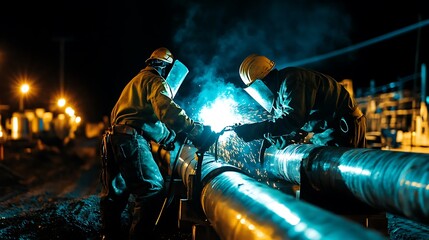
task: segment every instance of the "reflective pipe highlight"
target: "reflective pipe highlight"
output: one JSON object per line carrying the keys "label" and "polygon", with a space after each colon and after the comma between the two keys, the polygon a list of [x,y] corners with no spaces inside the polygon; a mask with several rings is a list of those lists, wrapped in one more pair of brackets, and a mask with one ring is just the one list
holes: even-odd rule
{"label": "reflective pipe highlight", "polygon": [[[202,185],[201,196],[193,196],[200,201],[203,212],[220,238],[229,240],[236,239],[244,239],[248,240],[255,239],[268,239],[273,240],[282,239],[387,239],[374,230],[367,229],[360,225],[310,204],[298,200],[291,196],[281,192],[244,174],[236,167],[228,164],[222,160],[216,160],[214,156],[205,153],[202,165]],[[175,170],[181,177],[186,187],[190,189],[190,176],[195,174],[196,161],[195,148],[185,145],[181,153]]]}
{"label": "reflective pipe highlight", "polygon": [[[299,184],[304,177],[308,179],[312,186],[323,191],[349,192],[358,199],[377,209],[401,215],[420,222],[429,223],[429,154],[387,151],[374,149],[358,148],[321,147],[309,144],[291,145],[282,150],[271,147],[266,150],[264,157],[266,169],[271,175]],[[300,176],[300,171],[304,173]]]}

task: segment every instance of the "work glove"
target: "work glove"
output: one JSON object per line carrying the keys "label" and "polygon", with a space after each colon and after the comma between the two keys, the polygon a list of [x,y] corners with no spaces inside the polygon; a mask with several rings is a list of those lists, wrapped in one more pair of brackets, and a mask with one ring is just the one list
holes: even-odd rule
{"label": "work glove", "polygon": [[170,151],[174,150],[174,143],[176,138],[176,134],[173,130],[169,129],[166,130],[170,132],[169,133],[165,138],[160,141],[160,144],[165,150]]}
{"label": "work glove", "polygon": [[195,125],[194,129],[189,136],[189,138],[193,144],[200,152],[204,152],[208,150],[216,141],[218,137],[218,136],[215,132],[211,130],[211,127],[207,125],[203,125],[199,123],[195,123]]}
{"label": "work glove", "polygon": [[300,144],[305,143],[306,137],[308,134],[308,132],[301,130],[297,130],[299,131],[294,131],[288,134],[287,134],[280,136],[272,136],[271,134],[267,134],[263,137],[278,149],[281,150],[288,146],[288,145],[295,144]]}
{"label": "work glove", "polygon": [[285,148],[287,146],[291,144],[292,144],[286,136],[279,136],[277,137],[266,137],[266,140],[274,146],[279,150],[281,150]]}
{"label": "work glove", "polygon": [[263,122],[244,124],[239,124],[234,126],[234,130],[238,137],[242,139],[245,142],[249,142],[253,140],[262,139],[263,139],[264,135],[267,131],[268,126],[267,122]]}

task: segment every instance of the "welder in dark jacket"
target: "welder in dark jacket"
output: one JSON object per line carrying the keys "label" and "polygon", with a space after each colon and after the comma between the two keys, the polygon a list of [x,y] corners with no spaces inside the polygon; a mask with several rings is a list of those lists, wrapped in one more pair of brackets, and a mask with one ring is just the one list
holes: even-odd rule
{"label": "welder in dark jacket", "polygon": [[184,133],[197,148],[206,148],[215,141],[208,142],[206,137],[215,135],[209,126],[205,126],[192,120],[179,105],[173,101],[174,96],[186,75],[175,78],[167,78],[167,70],[173,63],[173,56],[167,48],[160,48],[155,50],[146,61],[146,67],[139,72],[124,88],[111,113],[111,133],[104,136],[110,138],[108,143],[112,146],[107,148],[115,158],[107,160],[103,167],[102,176],[103,186],[100,203],[102,217],[103,231],[106,238],[120,238],[121,214],[128,202],[131,193],[134,198],[134,208],[132,216],[132,222],[129,234],[130,239],[151,239],[155,222],[161,207],[164,191],[164,180],[157,164],[152,155],[150,141],[158,143],[164,146],[169,146],[175,141],[176,133]]}
{"label": "welder in dark jacket", "polygon": [[264,139],[264,144],[268,142],[281,149],[292,143],[301,143],[305,142],[327,146],[356,147],[365,148],[366,118],[359,108],[356,102],[344,86],[328,75],[313,70],[296,67],[287,67],[280,70],[276,69],[273,61],[264,56],[253,54],[244,59],[239,69],[240,76],[247,87],[244,89],[274,117],[262,122],[242,124],[235,128],[235,133],[246,142],[258,139]]}

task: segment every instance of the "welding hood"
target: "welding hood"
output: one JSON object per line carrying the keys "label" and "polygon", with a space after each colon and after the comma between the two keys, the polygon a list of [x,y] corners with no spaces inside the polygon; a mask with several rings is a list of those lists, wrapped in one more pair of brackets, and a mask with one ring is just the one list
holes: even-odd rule
{"label": "welding hood", "polygon": [[179,88],[189,72],[188,68],[181,62],[180,61],[176,59],[174,62],[172,67],[167,77],[166,76],[166,81],[168,84],[171,90],[172,98],[174,98]]}
{"label": "welding hood", "polygon": [[257,79],[251,84],[247,87],[243,89],[257,102],[266,110],[270,113],[272,112],[274,101],[274,95],[271,90],[267,87],[263,81],[259,79]]}

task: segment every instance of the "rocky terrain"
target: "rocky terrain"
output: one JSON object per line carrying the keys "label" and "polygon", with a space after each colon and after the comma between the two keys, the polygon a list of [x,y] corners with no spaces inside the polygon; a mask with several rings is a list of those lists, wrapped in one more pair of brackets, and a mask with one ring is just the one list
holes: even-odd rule
{"label": "rocky terrain", "polygon": [[[28,145],[16,142],[5,146],[4,158],[0,163],[0,240],[27,239],[100,239],[100,230],[99,193],[100,187],[98,179],[99,175],[99,166],[97,151],[98,139],[86,140],[79,142],[75,142],[61,149],[52,146]],[[177,230],[177,226],[168,221],[160,221],[160,239],[179,239],[183,240],[190,239],[190,233],[183,233]],[[123,230],[129,226],[127,212],[124,212]]]}

